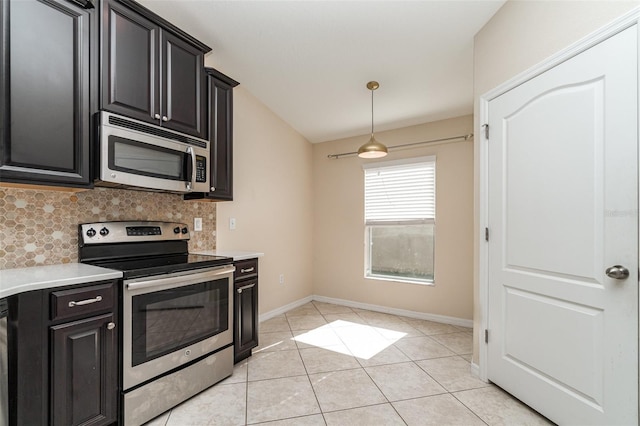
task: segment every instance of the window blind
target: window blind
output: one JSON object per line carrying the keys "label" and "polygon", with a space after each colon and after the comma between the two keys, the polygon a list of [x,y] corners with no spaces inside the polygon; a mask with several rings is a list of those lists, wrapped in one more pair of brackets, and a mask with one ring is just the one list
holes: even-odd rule
{"label": "window blind", "polygon": [[428,157],[428,160],[406,164],[399,164],[374,166],[370,165],[365,169],[365,225],[388,224],[409,224],[434,222],[435,218],[435,157]]}

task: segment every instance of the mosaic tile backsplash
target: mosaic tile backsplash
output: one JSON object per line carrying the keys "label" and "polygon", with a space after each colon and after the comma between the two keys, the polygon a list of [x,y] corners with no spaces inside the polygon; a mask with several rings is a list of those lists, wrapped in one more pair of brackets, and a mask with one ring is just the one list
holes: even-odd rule
{"label": "mosaic tile backsplash", "polygon": [[[0,188],[0,269],[19,268],[33,266],[78,262],[78,223],[127,220],[149,220],[170,221],[186,223],[191,231],[189,250],[211,250],[216,248],[216,203],[207,202],[183,201],[181,195],[117,189],[101,188],[75,193],[68,192],[7,188]],[[196,216],[203,219],[203,232],[193,232],[193,220]]]}

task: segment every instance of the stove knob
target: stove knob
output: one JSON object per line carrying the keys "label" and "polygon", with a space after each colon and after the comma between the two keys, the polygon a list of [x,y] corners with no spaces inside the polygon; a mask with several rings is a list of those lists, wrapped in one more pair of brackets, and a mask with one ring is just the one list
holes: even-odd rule
{"label": "stove knob", "polygon": [[188,229],[187,227],[183,227],[181,231],[183,233],[181,234],[186,234],[188,233]]}
{"label": "stove knob", "polygon": [[175,227],[173,230],[174,234],[178,234],[180,233],[180,229],[179,227]]}
{"label": "stove knob", "polygon": [[93,238],[96,234],[96,231],[92,228],[90,228],[90,229],[86,231],[86,235],[91,238],[92,236]]}
{"label": "stove knob", "polygon": [[105,236],[109,234],[109,230],[105,227],[103,227],[99,232],[101,236]]}

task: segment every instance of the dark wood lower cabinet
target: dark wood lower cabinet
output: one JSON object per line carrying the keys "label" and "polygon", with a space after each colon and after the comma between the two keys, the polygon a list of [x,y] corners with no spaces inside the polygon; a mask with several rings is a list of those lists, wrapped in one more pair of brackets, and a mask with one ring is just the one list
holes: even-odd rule
{"label": "dark wood lower cabinet", "polygon": [[236,363],[252,355],[252,349],[258,346],[258,259],[252,259],[250,260],[235,262],[236,269],[234,287],[234,361]]}
{"label": "dark wood lower cabinet", "polygon": [[32,426],[71,425],[98,426],[117,424],[118,416],[118,367],[119,357],[118,330],[116,326],[118,281],[102,281],[80,285],[31,291],[8,297],[8,319],[7,323],[8,363],[9,426]]}
{"label": "dark wood lower cabinet", "polygon": [[49,392],[48,385],[49,374],[47,329],[48,323],[48,306],[44,304],[45,299],[41,291],[32,291],[8,297],[9,312],[7,325],[8,355],[8,368],[9,426],[19,426],[24,425],[45,426],[49,424],[48,396]]}
{"label": "dark wood lower cabinet", "polygon": [[236,283],[235,304],[236,317],[235,332],[235,361],[237,362],[251,355],[251,350],[258,345],[257,303],[258,297],[257,277],[256,279]]}
{"label": "dark wood lower cabinet", "polygon": [[50,327],[51,335],[51,419],[53,425],[67,426],[74,425],[109,425],[117,419],[117,368],[116,335],[113,315],[111,313]]}

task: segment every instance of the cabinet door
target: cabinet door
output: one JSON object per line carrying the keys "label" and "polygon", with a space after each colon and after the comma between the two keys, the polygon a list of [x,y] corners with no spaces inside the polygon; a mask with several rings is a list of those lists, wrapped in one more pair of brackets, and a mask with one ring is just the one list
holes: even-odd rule
{"label": "cabinet door", "polygon": [[235,283],[235,308],[234,353],[235,363],[251,355],[251,349],[258,345],[258,283],[257,278],[238,282]]}
{"label": "cabinet door", "polygon": [[204,102],[205,98],[204,61],[204,55],[202,51],[170,33],[162,30],[162,70],[163,74],[162,97],[162,126],[199,137],[204,137],[206,121]]}
{"label": "cabinet door", "polygon": [[0,62],[0,180],[10,182],[85,187],[91,185],[90,174],[90,35],[93,13],[71,2],[60,0],[12,0],[0,2],[0,44],[2,48]]}
{"label": "cabinet door", "polygon": [[210,110],[209,123],[209,139],[211,143],[211,172],[210,183],[215,189],[207,197],[222,200],[233,200],[233,138],[232,119],[233,115],[232,94],[233,87],[215,78],[209,76],[208,94]]}
{"label": "cabinet door", "polygon": [[104,1],[103,9],[102,46],[102,105],[103,109],[155,124],[160,124],[160,97],[159,36],[160,30],[157,25],[137,13],[113,0]]}
{"label": "cabinet door", "polygon": [[205,68],[207,83],[208,126],[208,136],[210,143],[210,186],[215,189],[207,193],[191,193],[183,195],[185,199],[207,199],[219,201],[233,201],[233,88],[240,83],[211,68]]}
{"label": "cabinet door", "polygon": [[113,314],[103,315],[51,327],[51,395],[50,399],[51,415],[51,425],[107,425],[117,420],[117,360],[116,331],[108,326],[113,322]]}

